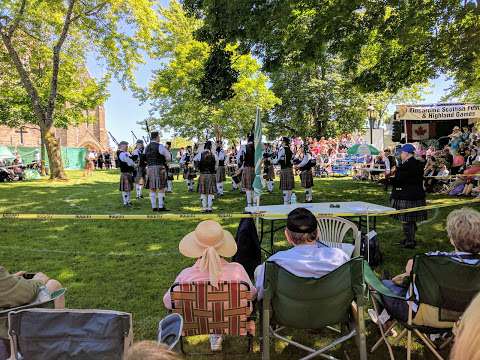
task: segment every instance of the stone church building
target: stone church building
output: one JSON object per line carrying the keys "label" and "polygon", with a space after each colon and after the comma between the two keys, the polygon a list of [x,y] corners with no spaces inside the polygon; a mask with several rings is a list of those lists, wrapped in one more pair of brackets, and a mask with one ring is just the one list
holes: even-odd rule
{"label": "stone church building", "polygon": [[[90,111],[88,115],[96,120],[89,123],[83,123],[77,126],[71,126],[66,129],[60,128],[55,128],[55,135],[59,140],[60,146],[65,147],[88,148],[100,152],[106,152],[109,148],[109,141],[108,134],[105,123],[105,111],[102,105]],[[41,142],[39,126],[34,125],[27,125],[21,128],[12,128],[5,126],[0,126],[0,145],[12,146],[39,147]]]}

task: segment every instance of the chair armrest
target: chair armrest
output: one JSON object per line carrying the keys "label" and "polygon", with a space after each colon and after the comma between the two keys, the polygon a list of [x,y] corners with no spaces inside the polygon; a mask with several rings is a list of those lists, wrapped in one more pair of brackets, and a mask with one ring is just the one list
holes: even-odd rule
{"label": "chair armrest", "polygon": [[376,275],[370,267],[366,261],[364,261],[364,280],[370,288],[374,289],[377,292],[385,296],[402,300],[407,301],[405,297],[400,296],[396,294],[384,285],[380,279]]}

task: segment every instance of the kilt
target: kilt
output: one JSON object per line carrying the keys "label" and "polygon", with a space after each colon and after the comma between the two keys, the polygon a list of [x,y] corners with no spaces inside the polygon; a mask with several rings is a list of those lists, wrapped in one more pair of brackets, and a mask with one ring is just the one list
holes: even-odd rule
{"label": "kilt", "polygon": [[255,168],[253,167],[245,167],[243,168],[242,177],[242,187],[246,190],[252,190],[253,188],[253,183],[255,179]]}
{"label": "kilt", "polygon": [[145,182],[146,168],[142,167],[138,167],[134,173],[134,182],[137,184],[141,184],[142,186]]}
{"label": "kilt", "polygon": [[[409,200],[391,199],[391,206],[396,209],[400,210],[417,207],[424,206],[426,205],[426,199],[418,200]],[[427,219],[427,211],[419,211],[394,215],[393,216],[394,218],[403,222],[414,222],[423,221]]]}
{"label": "kilt", "polygon": [[233,175],[232,176],[232,180],[236,185],[237,183],[237,185],[241,183],[242,179],[242,172],[244,171],[241,171]]}
{"label": "kilt", "polygon": [[185,167],[183,173],[183,178],[186,180],[192,180],[196,178],[196,171],[191,167]]}
{"label": "kilt", "polygon": [[165,166],[155,165],[153,166],[147,166],[147,175],[146,188],[153,190],[158,190],[165,189],[167,184],[167,174]]}
{"label": "kilt", "polygon": [[267,180],[274,180],[275,178],[275,170],[273,165],[268,165],[264,170],[264,179]]}
{"label": "kilt", "polygon": [[133,190],[133,177],[132,173],[124,173],[122,172],[120,176],[120,181],[119,190],[122,191],[128,192]]}
{"label": "kilt", "polygon": [[200,174],[200,176],[198,182],[198,192],[203,195],[214,195],[217,193],[216,180],[216,175],[214,174]]}
{"label": "kilt", "polygon": [[224,166],[219,166],[217,167],[216,176],[216,182],[219,183],[224,182],[226,179],[226,170]]}
{"label": "kilt", "polygon": [[167,180],[169,181],[173,181],[174,179],[174,173],[173,175],[172,169],[171,169],[167,167]]}
{"label": "kilt", "polygon": [[295,185],[293,170],[292,168],[288,168],[284,169],[281,169],[280,176],[280,190],[283,191],[289,191],[294,189]]}
{"label": "kilt", "polygon": [[305,170],[300,172],[301,186],[306,189],[314,187],[313,186],[313,174],[311,169],[309,170]]}

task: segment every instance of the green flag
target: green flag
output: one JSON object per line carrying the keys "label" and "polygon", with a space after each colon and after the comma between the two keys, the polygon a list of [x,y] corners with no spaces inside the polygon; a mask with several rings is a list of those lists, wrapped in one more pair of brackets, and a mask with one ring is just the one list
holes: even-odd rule
{"label": "green flag", "polygon": [[261,167],[262,163],[263,155],[262,132],[262,124],[260,118],[260,110],[258,106],[256,112],[256,116],[254,136],[255,154],[255,179],[253,185],[257,205],[259,205],[259,201],[263,186],[262,185],[261,175],[262,171]]}

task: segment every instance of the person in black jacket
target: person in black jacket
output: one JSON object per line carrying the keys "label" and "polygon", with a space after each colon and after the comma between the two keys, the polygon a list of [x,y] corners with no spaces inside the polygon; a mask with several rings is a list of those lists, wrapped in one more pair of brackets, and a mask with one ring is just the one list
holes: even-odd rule
{"label": "person in black jacket", "polygon": [[[424,164],[414,158],[415,148],[412,144],[404,144],[401,149],[401,161],[398,165],[392,182],[393,188],[391,195],[391,206],[398,210],[412,208],[426,205],[425,194],[423,186],[423,172]],[[400,244],[407,248],[413,249],[416,245],[415,234],[417,227],[416,223],[427,219],[427,211],[417,211],[395,215],[394,217],[402,222],[405,238]]]}

